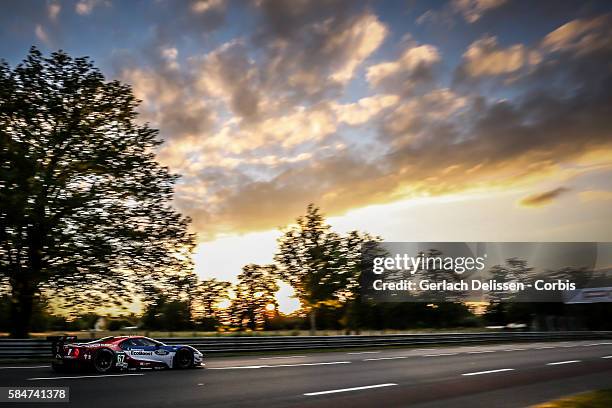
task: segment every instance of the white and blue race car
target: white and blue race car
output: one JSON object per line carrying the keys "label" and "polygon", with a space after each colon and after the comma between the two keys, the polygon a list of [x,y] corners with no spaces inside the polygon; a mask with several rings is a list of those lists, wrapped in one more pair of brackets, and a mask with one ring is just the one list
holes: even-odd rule
{"label": "white and blue race car", "polygon": [[142,336],[125,336],[107,337],[87,343],[75,343],[76,337],[58,336],[49,338],[53,343],[54,362],[52,366],[57,371],[62,371],[68,368],[91,368],[100,373],[105,373],[112,370],[123,369],[158,368],[174,368],[183,369],[203,366],[203,355],[200,351],[189,345],[167,345],[159,341]]}

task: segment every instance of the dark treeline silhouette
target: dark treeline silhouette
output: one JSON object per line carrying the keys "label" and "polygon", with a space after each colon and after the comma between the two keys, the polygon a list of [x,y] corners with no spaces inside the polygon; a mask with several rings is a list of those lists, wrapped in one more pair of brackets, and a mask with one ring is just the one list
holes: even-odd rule
{"label": "dark treeline silhouette", "polygon": [[[131,314],[107,319],[105,327],[111,331],[134,326],[146,330],[175,331],[312,330],[317,329],[358,333],[365,330],[441,329],[446,328],[522,325],[524,330],[612,330],[609,317],[612,307],[609,303],[589,304],[565,304],[561,301],[544,303],[524,302],[512,302],[512,295],[493,291],[483,314],[475,314],[469,303],[438,301],[434,303],[418,302],[376,302],[364,297],[359,283],[361,270],[355,263],[359,256],[355,249],[361,241],[376,242],[379,238],[354,231],[344,235],[333,232],[316,206],[309,205],[304,216],[300,217],[295,227],[285,232],[279,240],[278,253],[290,251],[307,253],[309,246],[317,249],[306,255],[300,255],[300,260],[311,264],[316,272],[309,276],[305,274],[299,277],[318,292],[314,294],[286,271],[282,271],[283,263],[268,265],[249,264],[244,267],[235,284],[214,279],[177,280],[174,284],[180,288],[169,292],[150,293],[142,315]],[[78,315],[71,319],[50,314],[49,304],[39,299],[33,307],[32,330],[36,331],[93,329],[100,316],[91,312]],[[279,313],[276,295],[279,280],[285,280],[296,287],[297,296],[308,301],[302,310],[287,316]],[[495,265],[490,272],[501,281],[512,279],[533,280],[532,270],[523,259],[510,258],[504,265]],[[0,299],[0,330],[10,330],[10,297],[6,295]],[[318,243],[304,240],[303,248],[287,246],[288,238],[292,240],[318,236]],[[276,259],[286,261],[290,256],[277,255]],[[289,262],[294,267],[300,267],[296,259]],[[562,277],[571,272],[561,271],[555,274]],[[332,288],[318,289],[329,282]],[[315,269],[325,261],[327,268]],[[321,249],[324,244],[335,250]],[[320,234],[334,234],[322,239]]]}

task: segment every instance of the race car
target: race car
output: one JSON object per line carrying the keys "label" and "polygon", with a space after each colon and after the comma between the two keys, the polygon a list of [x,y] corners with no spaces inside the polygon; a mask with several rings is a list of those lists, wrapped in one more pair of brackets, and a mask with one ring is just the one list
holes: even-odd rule
{"label": "race car", "polygon": [[112,336],[89,342],[81,343],[76,342],[77,338],[73,336],[53,336],[48,338],[52,343],[54,359],[52,366],[55,371],[63,371],[71,369],[92,369],[99,373],[107,373],[114,370],[121,370],[151,368],[155,369],[168,368],[184,369],[203,366],[203,354],[192,346],[186,345],[167,345],[161,342],[142,336]]}

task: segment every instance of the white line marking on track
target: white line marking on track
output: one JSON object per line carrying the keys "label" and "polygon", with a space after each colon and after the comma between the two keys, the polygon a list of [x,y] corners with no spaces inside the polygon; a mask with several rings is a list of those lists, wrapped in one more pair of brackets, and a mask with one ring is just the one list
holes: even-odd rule
{"label": "white line marking on track", "polygon": [[606,356],[600,357],[603,359],[611,359],[612,357],[612,355],[608,355],[610,356]]}
{"label": "white line marking on track", "polygon": [[460,354],[458,353],[440,353],[438,354],[431,354],[423,355],[423,357],[431,357],[446,356],[450,356]]}
{"label": "white line marking on track", "polygon": [[393,357],[387,357],[371,358],[365,359],[362,361],[374,361],[387,360],[404,359],[409,358],[406,356],[397,356]]}
{"label": "white line marking on track", "polygon": [[568,364],[581,362],[581,360],[569,360],[567,361],[553,362],[545,364],[550,366],[557,365]]}
{"label": "white line marking on track", "polygon": [[33,381],[38,380],[49,380],[70,379],[74,379],[97,378],[114,377],[135,376],[144,376],[144,374],[138,373],[128,373],[126,374],[118,374],[96,375],[74,376],[52,377],[41,377],[29,378],[27,379]]}
{"label": "white line marking on track", "polygon": [[467,373],[461,374],[464,376],[470,376],[486,374],[502,372],[510,371],[514,371],[514,369],[509,368],[506,368],[502,369],[490,370],[484,371]]}
{"label": "white line marking on track", "polygon": [[334,362],[329,362],[307,363],[286,364],[268,365],[263,365],[241,366],[217,367],[210,367],[206,369],[213,370],[217,370],[240,369],[257,369],[264,368],[287,367],[310,366],[330,365],[343,364],[350,364],[350,361],[338,361]]}
{"label": "white line marking on track", "polygon": [[294,356],[287,356],[269,357],[264,357],[258,358],[261,360],[277,359],[281,359],[300,358],[304,358],[307,356],[301,355],[298,355]]}
{"label": "white line marking on track", "polygon": [[508,349],[502,350],[507,352],[516,351],[523,351],[527,349],[521,348],[511,348],[513,349]]}
{"label": "white line marking on track", "polygon": [[337,362],[328,362],[310,363],[290,364],[285,364],[266,366],[264,367],[287,367],[306,366],[313,366],[326,365],[345,364],[349,364],[352,362],[348,361],[339,361]]}
{"label": "white line marking on track", "polygon": [[356,387],[340,389],[324,391],[317,392],[305,393],[302,395],[308,396],[312,396],[328,394],[335,393],[345,392],[361,390],[377,388],[393,386],[398,385],[394,383],[383,383],[385,384],[380,384],[365,386]]}
{"label": "white line marking on track", "polygon": [[538,350],[549,349],[553,349],[556,347],[550,346],[544,346],[540,347],[536,347],[535,349]]}
{"label": "white line marking on track", "polygon": [[496,351],[492,350],[484,350],[482,351],[471,351],[466,353],[471,354],[475,354],[488,353],[492,353]]}
{"label": "white line marking on track", "polygon": [[376,354],[381,352],[379,351],[365,351],[361,352],[349,352],[346,354],[351,355],[370,354]]}
{"label": "white line marking on track", "polygon": [[44,368],[49,368],[52,366],[46,365],[42,366],[16,366],[4,367],[0,367],[0,370],[5,369],[25,369]]}

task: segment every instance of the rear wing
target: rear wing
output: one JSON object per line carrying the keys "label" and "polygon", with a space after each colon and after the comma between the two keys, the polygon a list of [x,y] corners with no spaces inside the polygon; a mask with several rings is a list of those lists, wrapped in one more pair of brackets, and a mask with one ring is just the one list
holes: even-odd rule
{"label": "rear wing", "polygon": [[51,344],[52,350],[52,354],[54,357],[61,353],[62,350],[65,343],[73,342],[77,340],[77,336],[48,336],[46,340],[51,341],[52,345]]}

